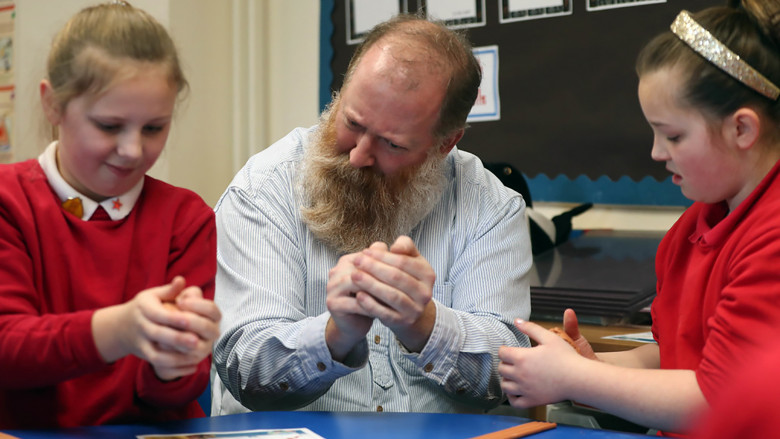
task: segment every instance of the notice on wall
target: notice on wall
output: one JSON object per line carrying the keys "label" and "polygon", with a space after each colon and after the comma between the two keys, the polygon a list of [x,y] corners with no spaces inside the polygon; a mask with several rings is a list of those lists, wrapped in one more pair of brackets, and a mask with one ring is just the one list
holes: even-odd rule
{"label": "notice on wall", "polygon": [[483,26],[486,24],[485,17],[485,0],[420,0],[420,8],[426,11],[426,16],[431,19],[442,21],[448,27],[454,29]]}
{"label": "notice on wall", "polygon": [[13,46],[13,36],[15,12],[14,1],[0,0],[0,163],[8,163],[13,160],[12,141],[12,132],[11,132],[13,113],[14,85],[13,74],[14,67]]}
{"label": "notice on wall", "polygon": [[666,3],[666,0],[587,0],[586,5],[586,11],[597,11],[601,10],[637,6],[641,6],[649,4],[662,3]]}
{"label": "notice on wall", "polygon": [[517,21],[530,20],[560,16],[572,14],[572,4],[573,0],[502,0],[502,5],[499,18],[499,23],[507,23]]}
{"label": "notice on wall", "polygon": [[376,25],[387,20],[400,13],[407,12],[406,0],[345,0],[346,6],[347,43],[348,45],[360,43],[368,32]]}
{"label": "notice on wall", "polygon": [[482,77],[476,101],[468,116],[467,121],[472,122],[500,120],[500,108],[499,85],[498,74],[499,70],[498,45],[492,45],[483,47],[473,48],[473,52],[479,63],[482,69]]}

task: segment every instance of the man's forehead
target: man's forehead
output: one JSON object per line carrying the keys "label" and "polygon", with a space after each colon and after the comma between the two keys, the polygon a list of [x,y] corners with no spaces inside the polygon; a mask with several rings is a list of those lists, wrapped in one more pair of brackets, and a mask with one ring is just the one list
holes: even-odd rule
{"label": "man's forehead", "polygon": [[439,83],[446,86],[446,70],[438,60],[427,50],[417,45],[412,45],[407,41],[400,40],[396,38],[387,38],[377,42],[365,52],[355,68],[354,76],[365,76],[365,78],[382,78],[402,88],[409,89],[414,89],[423,84],[429,87]]}

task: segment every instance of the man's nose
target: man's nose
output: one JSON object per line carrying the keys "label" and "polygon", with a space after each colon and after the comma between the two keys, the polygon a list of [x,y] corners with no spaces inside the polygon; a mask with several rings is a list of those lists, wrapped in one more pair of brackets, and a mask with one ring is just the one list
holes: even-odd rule
{"label": "man's nose", "polygon": [[373,154],[374,141],[371,135],[363,133],[357,140],[356,144],[349,153],[350,164],[355,168],[361,168],[373,166],[375,162]]}

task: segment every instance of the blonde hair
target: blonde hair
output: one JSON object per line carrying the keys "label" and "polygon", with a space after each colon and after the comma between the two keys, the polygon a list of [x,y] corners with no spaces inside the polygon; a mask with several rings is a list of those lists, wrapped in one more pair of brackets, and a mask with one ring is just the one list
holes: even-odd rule
{"label": "blonde hair", "polygon": [[127,61],[167,65],[170,84],[180,93],[188,88],[173,41],[164,27],[148,13],[125,2],[114,2],[85,8],[72,17],[55,37],[47,61],[47,76],[53,91],[54,103],[64,109],[70,100],[83,94],[100,95],[115,83],[137,72],[137,68],[128,70]]}

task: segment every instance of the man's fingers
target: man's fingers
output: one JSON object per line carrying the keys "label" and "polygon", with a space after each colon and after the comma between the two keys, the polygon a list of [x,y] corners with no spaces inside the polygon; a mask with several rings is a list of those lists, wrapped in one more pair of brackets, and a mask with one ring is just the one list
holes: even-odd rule
{"label": "man's fingers", "polygon": [[416,283],[421,283],[433,286],[435,279],[435,273],[428,263],[422,258],[389,252],[378,252],[368,248],[354,261],[355,267],[382,282],[395,287],[400,290],[407,291],[417,287]]}
{"label": "man's fingers", "polygon": [[379,242],[375,242],[369,246],[369,250],[370,249],[378,251],[388,251],[388,247],[386,243],[378,241]]}
{"label": "man's fingers", "polygon": [[403,254],[408,256],[415,257],[420,256],[419,251],[410,237],[402,235],[397,238],[395,242],[391,245],[390,250],[391,252],[399,254]]}

